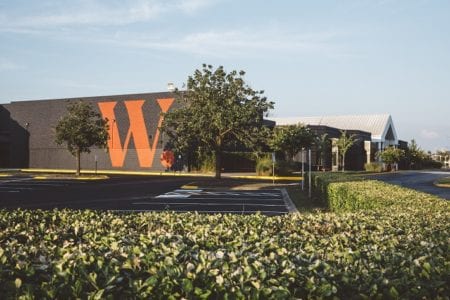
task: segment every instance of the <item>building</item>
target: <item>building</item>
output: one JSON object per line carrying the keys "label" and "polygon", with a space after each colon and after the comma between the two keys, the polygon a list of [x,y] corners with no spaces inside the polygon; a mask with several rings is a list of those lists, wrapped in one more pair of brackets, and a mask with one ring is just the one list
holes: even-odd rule
{"label": "building", "polygon": [[[110,130],[107,150],[93,148],[91,153],[81,155],[81,168],[86,169],[121,170],[161,171],[166,168],[160,163],[160,158],[167,141],[158,129],[163,119],[161,114],[179,106],[171,92],[106,96],[13,102],[0,105],[0,168],[32,168],[55,169],[74,169],[75,161],[65,147],[56,145],[54,141],[54,128],[61,117],[67,113],[67,105],[77,101],[84,101],[90,103],[96,111],[109,120]],[[362,170],[365,164],[376,160],[375,153],[389,146],[406,145],[399,140],[391,116],[383,113],[383,115],[335,116],[286,118],[278,118],[264,122],[267,127],[279,126],[301,123],[307,125],[319,136],[326,133],[331,142],[329,153],[320,159],[313,149],[313,163],[318,167],[331,170],[339,169],[338,150],[334,143],[341,134],[341,130],[345,130],[356,137],[356,144],[347,152],[346,169],[353,170]],[[254,161],[247,158],[236,157],[231,154],[224,155],[224,171],[254,171]],[[228,151],[246,151],[241,146],[238,150],[228,149]]]}
{"label": "building", "polygon": [[159,159],[166,141],[157,128],[161,125],[162,119],[161,113],[166,112],[178,106],[172,93],[167,92],[93,97],[12,102],[8,104],[0,105],[0,168],[29,168],[74,169],[75,161],[65,147],[56,145],[54,141],[54,129],[59,119],[67,113],[67,105],[77,101],[89,102],[97,111],[110,120],[110,138],[108,144],[108,151],[93,148],[90,154],[82,154],[81,161],[81,167],[85,169],[94,169],[97,164],[98,169],[111,170],[115,169],[126,170],[164,170]]}
{"label": "building", "polygon": [[[326,133],[331,141],[330,153],[326,156],[324,164],[325,169],[337,170],[339,167],[338,150],[334,143],[341,134],[341,130],[345,130],[349,134],[354,134],[356,142],[353,147],[346,153],[346,169],[353,170],[362,170],[365,163],[369,163],[377,161],[376,152],[381,151],[387,147],[391,146],[396,147],[405,147],[405,142],[399,141],[392,118],[389,114],[377,114],[375,115],[353,115],[331,116],[307,117],[279,118],[272,118],[278,126],[299,124],[303,124],[309,127],[319,136]],[[313,148],[313,162],[317,162],[318,158],[314,154],[314,146]]]}

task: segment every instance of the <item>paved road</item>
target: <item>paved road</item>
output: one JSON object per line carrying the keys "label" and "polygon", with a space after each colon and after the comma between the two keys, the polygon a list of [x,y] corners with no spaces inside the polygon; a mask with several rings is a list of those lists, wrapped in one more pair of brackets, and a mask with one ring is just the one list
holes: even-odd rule
{"label": "paved road", "polygon": [[450,172],[442,171],[403,171],[398,173],[375,175],[369,177],[371,178],[406,187],[427,193],[439,196],[446,199],[450,199],[450,188],[442,188],[434,186],[433,182],[439,178],[446,177],[450,177]]}
{"label": "paved road", "polygon": [[[0,178],[0,208],[50,209],[55,208],[90,209],[128,211],[176,211],[180,212],[191,211],[196,211],[208,213],[254,213],[258,211],[268,215],[284,214],[288,212],[281,192],[277,190],[234,191],[224,189],[220,191],[200,190],[183,190],[179,188],[197,179],[190,177],[143,177],[115,176],[108,180],[94,181],[55,179],[38,180],[28,175],[5,177]],[[200,178],[203,182],[214,179]]]}

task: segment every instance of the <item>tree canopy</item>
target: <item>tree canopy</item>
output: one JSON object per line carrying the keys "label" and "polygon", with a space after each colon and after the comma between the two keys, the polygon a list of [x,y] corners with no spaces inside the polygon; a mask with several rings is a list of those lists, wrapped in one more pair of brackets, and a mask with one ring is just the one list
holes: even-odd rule
{"label": "tree canopy", "polygon": [[187,84],[187,90],[182,92],[178,91],[175,92],[177,100],[184,102],[184,106],[165,114],[161,130],[169,136],[172,145],[179,151],[185,151],[200,148],[214,155],[215,163],[216,179],[221,177],[221,159],[224,148],[228,145],[238,142],[250,148],[256,147],[264,133],[263,118],[269,109],[273,108],[273,102],[268,101],[263,95],[264,91],[255,91],[244,82],[245,71],[234,71],[227,73],[221,65],[215,70],[212,65],[203,65],[201,70],[195,70],[194,74],[188,77]]}
{"label": "tree canopy", "polygon": [[337,147],[338,147],[341,158],[342,166],[342,171],[345,171],[345,157],[348,150],[352,147],[355,142],[355,136],[354,134],[348,135],[346,131],[344,129],[342,132],[341,130],[341,135],[336,142]]}
{"label": "tree canopy", "polygon": [[316,164],[317,162],[317,167],[321,166],[324,167],[325,161],[326,156],[330,149],[331,145],[330,140],[327,133],[315,137],[314,142],[316,146],[316,153],[317,159]]}
{"label": "tree canopy", "polygon": [[284,153],[287,161],[291,161],[294,157],[302,148],[306,148],[310,147],[313,143],[315,139],[315,135],[310,131],[312,130],[301,124],[294,125],[275,127],[272,138],[269,143],[271,147],[274,151],[279,151]]}
{"label": "tree canopy", "polygon": [[390,165],[397,163],[405,156],[405,152],[404,150],[392,147],[387,147],[382,151],[378,154],[382,161],[387,164]]}
{"label": "tree canopy", "polygon": [[103,119],[99,113],[95,112],[90,104],[81,101],[69,105],[67,108],[67,114],[60,119],[55,128],[55,142],[59,145],[66,144],[68,150],[72,155],[76,157],[77,166],[76,167],[76,174],[80,176],[80,155],[84,152],[89,153],[91,147],[96,146],[100,148],[106,148],[108,137],[109,139],[107,119]]}

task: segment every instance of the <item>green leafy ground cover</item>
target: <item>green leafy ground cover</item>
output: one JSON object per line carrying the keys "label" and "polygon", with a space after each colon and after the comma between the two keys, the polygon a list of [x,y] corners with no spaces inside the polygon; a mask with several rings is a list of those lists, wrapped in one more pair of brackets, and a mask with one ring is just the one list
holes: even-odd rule
{"label": "green leafy ground cover", "polygon": [[[450,251],[449,247],[450,215],[450,203],[438,198],[373,181],[339,182],[343,179],[315,179],[316,186],[327,192],[327,198],[333,212],[328,212],[268,217],[261,215],[212,215],[189,213],[183,214],[165,213],[117,214],[109,212],[57,210],[51,211],[0,211],[0,298],[72,299],[79,298],[112,298],[116,299],[155,298],[220,298],[320,298],[363,299],[367,298],[448,299],[450,292]],[[351,205],[352,200],[359,204]]]}
{"label": "green leafy ground cover", "polygon": [[444,178],[440,178],[439,181],[438,179],[436,183],[440,185],[443,185],[445,187],[450,187],[450,177],[446,177]]}

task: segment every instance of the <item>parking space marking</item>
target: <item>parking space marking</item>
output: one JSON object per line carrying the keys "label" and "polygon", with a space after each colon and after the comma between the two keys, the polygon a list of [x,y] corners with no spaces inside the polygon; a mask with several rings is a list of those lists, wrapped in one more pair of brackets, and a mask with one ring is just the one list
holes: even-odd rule
{"label": "parking space marking", "polygon": [[241,205],[249,206],[253,206],[280,207],[285,207],[285,205],[283,204],[262,204],[256,203],[258,204],[240,203],[224,203],[204,202],[136,202],[131,204],[136,205],[172,205],[181,206],[198,205],[213,206],[211,205],[218,206],[243,206]]}
{"label": "parking space marking", "polygon": [[[223,210],[202,210],[200,211],[195,211],[196,214],[197,213],[209,213],[232,214],[237,214],[235,213],[244,214],[253,214],[258,213],[270,215],[281,215],[289,213],[286,211],[259,210],[252,211],[248,210],[243,211]],[[112,212],[127,213],[142,213],[163,212],[167,212],[188,213],[194,213],[194,211],[189,210],[181,211],[176,211],[165,209],[154,209],[150,210],[142,209],[124,209],[120,210],[108,210]]]}
{"label": "parking space marking", "polygon": [[139,211],[166,211],[183,212],[196,211],[200,213],[227,213],[242,214],[255,213],[259,212],[264,214],[273,215],[285,214],[289,212],[284,199],[282,191],[278,190],[249,191],[205,190],[178,189],[141,201],[136,201],[131,204],[137,208],[129,211],[141,212]]}

